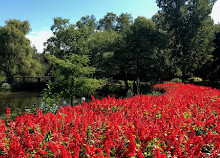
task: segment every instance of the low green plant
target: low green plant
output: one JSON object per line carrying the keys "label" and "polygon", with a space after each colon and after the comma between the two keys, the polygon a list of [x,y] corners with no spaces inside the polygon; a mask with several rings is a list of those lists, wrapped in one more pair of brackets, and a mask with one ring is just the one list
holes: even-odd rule
{"label": "low green plant", "polygon": [[60,102],[58,101],[60,97],[58,96],[60,95],[53,95],[55,94],[51,95],[46,94],[48,93],[43,93],[42,97],[43,95],[42,101],[40,106],[40,110],[41,108],[42,112],[47,113],[47,112],[56,113],[59,108]]}
{"label": "low green plant", "polygon": [[153,90],[152,95],[157,96],[159,96],[163,94],[159,91],[154,91]]}
{"label": "low green plant", "polygon": [[11,89],[11,88],[10,84],[6,83],[3,83],[1,87],[1,90],[4,91],[10,91]]}
{"label": "low green plant", "polygon": [[177,82],[181,83],[183,81],[181,79],[177,78],[173,78],[173,79],[169,81],[171,82]]}
{"label": "low green plant", "polygon": [[198,77],[192,77],[188,79],[189,81],[194,82],[202,82],[202,78]]}
{"label": "low green plant", "polygon": [[134,93],[130,88],[127,92],[127,97],[133,97],[134,95]]}

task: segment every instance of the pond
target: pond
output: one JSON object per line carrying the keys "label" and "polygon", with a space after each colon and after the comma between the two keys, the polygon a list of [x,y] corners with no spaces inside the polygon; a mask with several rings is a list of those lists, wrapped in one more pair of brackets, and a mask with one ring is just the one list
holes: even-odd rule
{"label": "pond", "polygon": [[8,107],[10,107],[12,111],[18,113],[16,114],[20,114],[26,111],[24,110],[29,108],[33,107],[34,104],[38,105],[42,102],[41,101],[42,96],[41,98],[40,92],[31,92],[24,91],[20,92],[0,92],[0,117],[6,113],[7,106]]}
{"label": "pond", "polygon": [[[16,115],[19,115],[25,113],[23,112],[28,112],[34,109],[36,110],[37,109],[33,106],[35,105],[38,107],[42,107],[40,106],[42,103],[42,99],[41,92],[40,92],[21,91],[17,92],[0,92],[0,119],[2,119],[6,118],[6,111],[7,107],[11,108],[11,110],[14,116],[11,117],[14,118],[15,118]],[[81,98],[74,99],[74,105],[77,105],[82,102],[80,101],[85,101],[85,97]],[[58,102],[58,105],[69,105],[69,104],[66,100],[62,99],[61,98]]]}

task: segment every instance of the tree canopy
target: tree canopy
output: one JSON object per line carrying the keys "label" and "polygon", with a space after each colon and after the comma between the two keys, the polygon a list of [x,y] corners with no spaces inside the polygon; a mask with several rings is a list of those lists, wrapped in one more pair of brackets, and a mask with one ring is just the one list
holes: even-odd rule
{"label": "tree canopy", "polygon": [[11,19],[13,20],[6,21],[6,25],[0,28],[0,70],[4,72],[4,74],[8,79],[9,83],[11,78],[12,77],[16,75],[27,76],[34,76],[38,75],[43,72],[42,71],[42,66],[33,56],[33,50],[30,44],[30,42],[25,36],[29,33],[30,29],[29,23],[26,21],[20,21],[15,19]]}
{"label": "tree canopy", "polygon": [[214,32],[209,30],[212,29],[213,23],[211,20],[210,15],[213,5],[216,0],[197,0],[199,1],[191,0],[156,0],[157,4],[161,9],[158,14],[164,18],[158,18],[164,21],[159,23],[169,32],[170,36],[170,40],[169,51],[171,60],[170,60],[172,68],[177,73],[176,75],[185,79],[190,75],[193,75],[193,73],[198,67],[204,63],[208,54],[212,52],[207,50],[210,40],[206,39],[213,35],[209,35]]}
{"label": "tree canopy", "polygon": [[55,82],[50,84],[50,88],[57,94],[59,89],[62,96],[71,100],[77,95],[92,93],[104,84],[103,80],[107,79],[120,80],[124,81],[126,91],[130,88],[128,82],[133,84],[132,90],[136,93],[141,93],[141,82],[170,80],[176,77],[183,79],[183,81],[193,76],[197,76],[207,79],[218,78],[215,74],[219,72],[219,25],[214,25],[210,15],[213,6],[216,0],[155,0],[160,10],[150,19],[140,16],[133,20],[132,14],[124,13],[118,15],[112,12],[108,12],[103,18],[97,20],[94,15],[88,16],[84,16],[73,24],[69,19],[58,17],[54,18],[51,28],[53,35],[45,43],[44,53],[40,55],[36,53],[36,48],[30,46],[30,41],[25,37],[30,31],[30,27],[28,21],[21,21],[13,19],[7,21],[5,26],[0,27],[0,74],[9,78],[17,75],[24,76],[36,76],[40,74],[52,74],[56,76]]}

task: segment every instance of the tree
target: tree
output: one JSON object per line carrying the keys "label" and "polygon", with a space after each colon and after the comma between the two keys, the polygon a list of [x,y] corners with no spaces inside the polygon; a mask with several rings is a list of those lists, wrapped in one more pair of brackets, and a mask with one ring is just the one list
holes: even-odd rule
{"label": "tree", "polygon": [[45,44],[44,44],[46,47],[45,52],[48,52],[53,55],[60,59],[64,59],[67,58],[73,54],[86,54],[88,53],[87,40],[94,32],[95,26],[95,17],[93,16],[90,17],[88,16],[84,17],[82,17],[81,20],[76,23],[76,25],[72,24],[70,24],[68,19],[64,19],[60,17],[56,18],[54,18],[54,23],[51,28],[51,29],[53,33],[53,37],[49,38]]}
{"label": "tree", "polygon": [[104,80],[98,80],[93,77],[95,72],[96,72],[96,68],[91,66],[88,55],[94,56],[88,47],[89,43],[91,44],[92,39],[94,34],[96,34],[95,29],[96,25],[94,16],[85,16],[80,19],[76,24],[70,24],[68,19],[54,18],[54,23],[51,28],[53,32],[53,36],[45,43],[46,47],[44,53],[52,69],[55,76],[55,81],[50,84],[47,91],[53,94],[59,94],[62,98],[70,100],[72,106],[74,97],[80,96],[93,93],[97,89],[104,85]]}
{"label": "tree", "polygon": [[211,72],[210,77],[213,80],[219,80],[220,78],[219,76],[220,72],[220,24],[219,24],[217,25],[216,26],[215,39],[213,41],[215,50],[214,48],[214,51],[212,53],[212,57],[213,61],[210,67],[210,70],[207,72]]}
{"label": "tree", "polygon": [[121,35],[112,30],[110,31],[103,30],[103,31],[98,32],[91,36],[90,37],[87,42],[88,42],[88,50],[89,48],[88,55],[90,56],[91,60],[90,64],[98,69],[97,70],[95,74],[95,75],[100,78],[105,77],[112,77],[112,76],[114,72],[112,68],[113,64],[112,58],[114,54],[115,41],[117,41],[120,37],[121,39]]}
{"label": "tree", "polygon": [[76,28],[75,25],[70,25],[68,19],[63,19],[60,17],[56,18],[54,18],[54,23],[51,27],[51,31],[53,32],[53,36],[48,39],[44,44],[46,47],[46,48],[43,53],[47,52],[61,59],[63,59],[69,56],[72,52],[72,50],[70,50],[70,46],[71,44],[75,39],[72,37],[71,36],[72,34],[70,33],[74,32],[75,28]]}
{"label": "tree", "polygon": [[88,66],[89,60],[88,56],[84,55],[79,55],[75,54],[71,55],[68,59],[62,60],[64,59],[59,59],[49,54],[45,54],[45,55],[49,62],[55,69],[56,70],[55,77],[56,77],[55,82],[49,84],[50,89],[46,90],[50,93],[55,94],[59,94],[62,98],[67,99],[69,100],[71,105],[73,105],[73,101],[74,97],[79,96],[86,95],[94,93],[95,90],[102,87],[106,81],[102,80],[98,80],[92,77],[92,74],[97,70],[93,67]]}
{"label": "tree", "polygon": [[125,33],[129,28],[133,22],[133,19],[131,15],[132,14],[122,13],[118,16],[115,14],[111,12],[109,13],[108,13],[103,17],[105,18],[100,19],[97,25],[97,29],[100,30],[113,31],[111,30],[115,31],[120,34]]}
{"label": "tree", "polygon": [[123,13],[118,16],[116,18],[117,23],[115,29],[116,32],[122,34],[126,33],[129,29],[133,22],[133,16],[132,18],[131,14],[127,14],[127,13],[125,14]]}
{"label": "tree", "polygon": [[116,14],[115,14],[111,12],[109,13],[108,13],[104,16],[105,17],[99,20],[98,28],[97,26],[98,30],[105,30],[109,31],[112,30],[116,30],[116,26],[117,20],[116,22],[117,17]]}
{"label": "tree", "polygon": [[[213,5],[216,0],[178,0],[157,0],[157,5],[162,9],[158,12],[165,19],[163,24],[167,30],[170,35],[169,49],[170,57],[170,66],[177,72],[177,76],[181,76],[184,81],[189,75],[192,75],[195,70],[204,63],[207,56],[210,52],[207,52],[207,47],[208,43],[206,37],[208,32],[204,32],[205,28],[210,28],[214,24],[210,23],[210,14],[212,10]],[[203,38],[201,41],[201,37]]]}
{"label": "tree", "polygon": [[120,40],[118,40],[117,47],[115,51],[114,57],[117,62],[118,68],[118,71],[122,78],[127,84],[127,80],[134,80],[136,87],[135,93],[140,93],[140,82],[144,80],[147,81],[154,78],[155,70],[157,70],[159,64],[158,60],[160,55],[159,56],[160,51],[165,44],[165,33],[156,28],[156,26],[154,22],[144,17],[138,17],[134,22],[124,38]]}
{"label": "tree", "polygon": [[89,36],[91,33],[94,33],[96,26],[96,19],[94,15],[90,15],[92,16],[86,16],[81,18],[76,24],[76,25],[78,28],[79,29],[83,29],[84,31],[85,33],[86,31]]}
{"label": "tree", "polygon": [[28,22],[26,21],[21,22],[21,21],[14,19],[12,20],[6,21],[6,26],[0,27],[0,68],[4,73],[7,78],[8,82],[12,83],[12,77],[16,75],[27,76],[34,76],[41,72],[40,68],[42,65],[32,58],[33,53],[31,48],[30,41],[24,36],[30,31],[30,27]]}

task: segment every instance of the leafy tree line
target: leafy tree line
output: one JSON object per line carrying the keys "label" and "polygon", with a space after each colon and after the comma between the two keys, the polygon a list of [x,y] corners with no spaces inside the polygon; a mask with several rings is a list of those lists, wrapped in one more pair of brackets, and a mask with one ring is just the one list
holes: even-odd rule
{"label": "leafy tree line", "polygon": [[26,21],[21,21],[14,19],[6,21],[6,26],[4,26],[0,27],[0,72],[1,76],[5,76],[6,77],[8,82],[11,83],[12,81],[12,77],[19,76],[42,76],[46,68],[45,67],[41,62],[43,61],[42,56],[42,55],[36,53],[36,49],[35,47],[31,47],[30,42],[25,36],[26,35],[30,32],[30,26],[28,22]]}
{"label": "leafy tree line", "polygon": [[[71,100],[77,95],[88,94],[101,87],[110,79],[123,80],[127,91],[130,87],[128,82],[132,81],[133,85],[133,90],[136,94],[141,92],[141,82],[169,80],[173,78],[179,78],[184,81],[193,76],[200,77],[204,79],[219,80],[219,40],[220,24],[214,25],[213,21],[210,16],[215,0],[155,0],[160,10],[150,19],[140,16],[135,19],[129,14],[123,14],[117,15],[113,13],[107,13],[101,20],[96,20],[95,16],[85,16],[72,25],[69,20],[61,17],[54,18],[54,22],[51,28],[53,36],[46,41],[44,53],[45,61],[39,60],[39,56],[31,49],[30,42],[24,37],[30,30],[28,22],[24,21],[12,20],[6,21],[6,26],[0,27],[0,61],[1,73],[7,76],[23,75],[50,74],[55,75],[55,82],[50,85],[49,92],[55,94],[61,94],[63,98],[70,96]],[[44,62],[48,64],[46,67]],[[43,62],[44,64],[37,64]]]}

